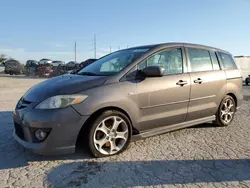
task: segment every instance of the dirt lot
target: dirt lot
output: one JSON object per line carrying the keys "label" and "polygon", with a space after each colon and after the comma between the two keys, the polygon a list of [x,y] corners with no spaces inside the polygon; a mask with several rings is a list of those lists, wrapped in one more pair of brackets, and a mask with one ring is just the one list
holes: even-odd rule
{"label": "dirt lot", "polygon": [[[245,101],[235,118],[235,122],[228,127],[215,127],[211,124],[205,124],[195,127],[173,132],[132,143],[128,150],[119,155],[108,158],[98,159],[93,159],[83,151],[79,151],[75,154],[58,157],[42,157],[25,151],[12,137],[13,126],[12,121],[12,112],[16,103],[26,90],[35,84],[42,81],[42,79],[32,78],[28,78],[21,76],[14,76],[10,77],[1,75],[0,78],[0,187],[96,187],[179,187],[250,187],[250,102]],[[250,90],[245,87],[246,94]]]}

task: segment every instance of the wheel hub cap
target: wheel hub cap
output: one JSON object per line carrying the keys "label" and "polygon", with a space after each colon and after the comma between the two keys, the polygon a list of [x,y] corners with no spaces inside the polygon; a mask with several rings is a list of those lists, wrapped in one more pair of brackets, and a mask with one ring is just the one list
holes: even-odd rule
{"label": "wheel hub cap", "polygon": [[114,132],[112,132],[107,135],[113,138],[117,137],[116,136],[116,133]]}

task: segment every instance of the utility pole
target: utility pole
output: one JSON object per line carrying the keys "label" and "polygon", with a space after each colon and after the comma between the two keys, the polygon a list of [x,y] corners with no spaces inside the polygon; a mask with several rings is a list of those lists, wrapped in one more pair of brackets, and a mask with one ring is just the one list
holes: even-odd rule
{"label": "utility pole", "polygon": [[118,46],[118,50],[120,50],[120,46]]}
{"label": "utility pole", "polygon": [[112,51],[112,49],[110,45],[110,54]]}
{"label": "utility pole", "polygon": [[128,44],[127,47],[128,48],[129,48]]}
{"label": "utility pole", "polygon": [[76,61],[76,40],[75,42],[75,63]]}
{"label": "utility pole", "polygon": [[96,35],[94,35],[94,57],[96,60]]}

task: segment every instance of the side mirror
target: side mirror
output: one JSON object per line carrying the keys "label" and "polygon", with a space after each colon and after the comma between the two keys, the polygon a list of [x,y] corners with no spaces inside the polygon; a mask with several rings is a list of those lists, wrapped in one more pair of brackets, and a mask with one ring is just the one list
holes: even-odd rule
{"label": "side mirror", "polygon": [[149,77],[162,77],[164,74],[164,69],[163,67],[155,66],[150,66],[146,67],[140,71],[142,72],[144,76]]}

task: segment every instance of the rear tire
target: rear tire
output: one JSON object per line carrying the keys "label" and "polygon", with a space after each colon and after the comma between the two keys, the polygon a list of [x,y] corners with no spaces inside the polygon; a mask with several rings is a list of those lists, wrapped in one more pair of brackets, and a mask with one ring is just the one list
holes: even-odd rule
{"label": "rear tire", "polygon": [[124,151],[128,146],[130,142],[131,134],[131,124],[127,116],[120,112],[121,111],[111,110],[107,110],[102,113],[95,119],[87,132],[88,140],[88,145],[91,153],[96,157],[105,157],[115,155],[120,153]]}
{"label": "rear tire", "polygon": [[245,81],[246,86],[247,85],[249,85],[249,83],[247,79]]}
{"label": "rear tire", "polygon": [[234,117],[236,110],[236,105],[235,101],[231,96],[227,95],[221,102],[221,103],[218,110],[216,114],[216,119],[215,124],[219,126],[227,126],[231,124],[234,118]]}

